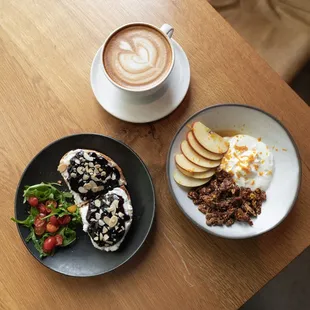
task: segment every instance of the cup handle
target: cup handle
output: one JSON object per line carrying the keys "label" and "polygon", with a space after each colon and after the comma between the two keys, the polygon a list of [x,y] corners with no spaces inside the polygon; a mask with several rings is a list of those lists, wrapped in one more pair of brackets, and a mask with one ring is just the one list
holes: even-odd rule
{"label": "cup handle", "polygon": [[161,31],[162,31],[170,38],[172,37],[174,30],[174,28],[168,24],[164,24],[160,27]]}

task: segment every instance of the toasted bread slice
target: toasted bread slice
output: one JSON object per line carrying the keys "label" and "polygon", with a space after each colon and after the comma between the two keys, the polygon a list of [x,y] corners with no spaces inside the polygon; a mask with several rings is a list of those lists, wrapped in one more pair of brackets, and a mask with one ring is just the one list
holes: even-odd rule
{"label": "toasted bread slice", "polygon": [[126,184],[125,178],[121,169],[111,158],[104,154],[94,150],[82,149],[78,149],[67,152],[61,159],[58,168],[58,169],[70,190],[73,195],[76,204],[79,205],[97,197],[99,195],[107,192],[112,189]]}
{"label": "toasted bread slice", "polygon": [[125,186],[120,186],[122,187],[115,188],[108,192],[86,203],[80,207],[80,211],[83,222],[83,230],[88,233],[89,236],[94,247],[100,250],[109,251],[116,251],[123,241],[132,223],[133,211],[131,204],[130,196]]}

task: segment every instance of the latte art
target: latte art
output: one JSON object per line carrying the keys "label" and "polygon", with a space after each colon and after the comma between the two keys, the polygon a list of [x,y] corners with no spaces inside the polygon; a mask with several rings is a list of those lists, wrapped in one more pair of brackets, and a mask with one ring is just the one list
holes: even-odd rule
{"label": "latte art", "polygon": [[114,65],[118,65],[120,70],[122,75],[135,84],[140,83],[146,78],[150,77],[157,71],[161,71],[157,66],[158,57],[158,53],[156,47],[151,41],[145,38],[132,38],[133,45],[131,48],[130,44],[124,41],[120,42],[120,48],[125,47],[127,48],[122,51],[118,53],[118,63]]}
{"label": "latte art", "polygon": [[146,25],[133,25],[125,28],[116,33],[108,42],[105,48],[103,58],[103,62],[107,73],[113,81],[120,85],[129,89],[146,89],[156,85],[167,76],[172,64],[172,53],[170,45],[165,36],[155,29]]}

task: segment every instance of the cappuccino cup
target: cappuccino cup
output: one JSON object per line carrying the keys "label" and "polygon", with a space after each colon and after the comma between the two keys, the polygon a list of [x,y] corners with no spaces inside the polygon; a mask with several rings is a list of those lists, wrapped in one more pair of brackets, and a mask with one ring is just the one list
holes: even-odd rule
{"label": "cappuccino cup", "polygon": [[148,94],[158,90],[165,82],[173,69],[174,63],[174,51],[170,40],[174,30],[170,25],[165,24],[158,28],[150,24],[140,23],[131,23],[124,25],[112,32],[106,40],[103,46],[101,55],[103,70],[108,80],[118,88],[129,93],[139,93]]}

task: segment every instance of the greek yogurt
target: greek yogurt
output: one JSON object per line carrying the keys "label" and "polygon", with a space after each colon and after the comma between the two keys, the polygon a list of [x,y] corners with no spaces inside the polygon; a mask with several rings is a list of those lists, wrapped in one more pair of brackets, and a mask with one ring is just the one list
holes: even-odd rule
{"label": "greek yogurt", "polygon": [[272,153],[266,144],[261,141],[261,138],[257,138],[247,135],[237,135],[229,139],[230,146],[229,149],[223,158],[221,162],[220,168],[232,174],[237,185],[244,187],[248,187],[253,190],[257,188],[266,191],[270,184],[273,176],[274,168],[274,158]]}

